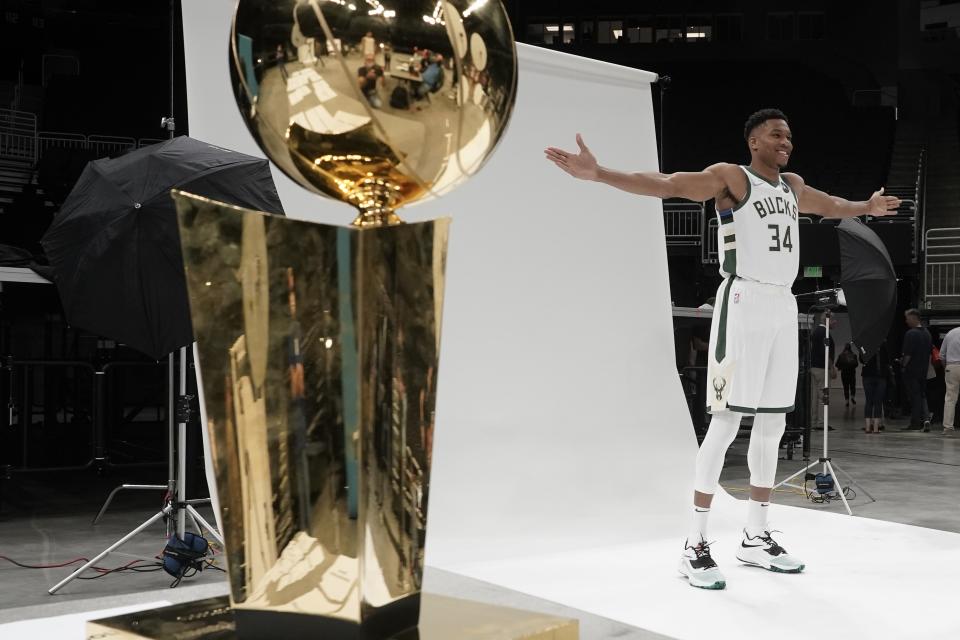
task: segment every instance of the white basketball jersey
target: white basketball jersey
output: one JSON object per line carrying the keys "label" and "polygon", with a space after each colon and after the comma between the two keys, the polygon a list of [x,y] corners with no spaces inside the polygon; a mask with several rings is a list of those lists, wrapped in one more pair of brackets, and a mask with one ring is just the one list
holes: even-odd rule
{"label": "white basketball jersey", "polygon": [[734,276],[765,283],[791,286],[797,276],[799,264],[798,198],[790,186],[781,176],[776,183],[772,183],[745,167],[741,166],[747,178],[748,187],[744,200],[731,209],[717,210],[718,222],[718,253],[721,274],[726,277]]}

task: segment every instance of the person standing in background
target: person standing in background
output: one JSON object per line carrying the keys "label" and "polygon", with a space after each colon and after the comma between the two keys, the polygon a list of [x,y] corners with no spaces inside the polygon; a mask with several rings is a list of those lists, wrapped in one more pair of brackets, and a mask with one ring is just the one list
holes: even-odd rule
{"label": "person standing in background", "polygon": [[919,309],[909,309],[904,313],[905,321],[909,328],[904,337],[901,362],[903,382],[909,394],[911,407],[911,420],[908,426],[900,430],[930,432],[929,411],[926,398],[926,383],[932,349],[932,338],[928,330],[922,326]]}
{"label": "person standing in background", "polygon": [[275,59],[276,65],[279,70],[284,81],[286,81],[288,76],[285,65],[286,61],[286,53],[283,44],[278,44],[275,51]]}
{"label": "person standing in background", "polygon": [[879,434],[883,412],[883,405],[889,373],[889,355],[884,341],[870,359],[864,362],[862,369],[863,386],[865,397],[865,405],[864,410],[865,424],[864,431],[868,434]]}
{"label": "person standing in background", "polygon": [[856,370],[858,367],[858,359],[852,350],[849,342],[836,360],[835,366],[840,372],[840,374],[846,406],[849,407],[851,403],[856,404],[855,393],[856,395]]}
{"label": "person standing in background", "polygon": [[373,35],[369,30],[361,40],[361,52],[363,57],[372,56],[372,57],[376,55],[376,40]]}
{"label": "person standing in background", "polygon": [[956,426],[956,410],[958,399],[960,395],[960,327],[951,329],[944,338],[940,350],[940,359],[943,365],[945,374],[945,397],[943,413],[943,434],[949,434],[955,432]]}
{"label": "person standing in background", "polygon": [[376,63],[373,55],[367,55],[365,58],[365,64],[358,69],[358,73],[357,80],[359,88],[372,107],[378,109],[382,108],[382,101],[380,97],[378,89],[383,85],[384,72],[382,67]]}

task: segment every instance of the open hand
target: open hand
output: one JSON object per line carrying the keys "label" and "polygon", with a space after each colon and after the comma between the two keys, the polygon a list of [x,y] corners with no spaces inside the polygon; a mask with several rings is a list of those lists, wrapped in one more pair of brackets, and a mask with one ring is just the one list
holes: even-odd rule
{"label": "open hand", "polygon": [[881,189],[873,193],[868,202],[869,206],[869,215],[878,216],[885,216],[895,214],[897,209],[901,206],[901,200],[896,197],[883,195],[885,189]]}
{"label": "open hand", "polygon": [[585,144],[579,132],[575,137],[579,148],[579,153],[577,154],[552,147],[546,149],[545,154],[547,159],[553,162],[567,173],[577,178],[591,180],[596,179],[599,168],[596,158]]}

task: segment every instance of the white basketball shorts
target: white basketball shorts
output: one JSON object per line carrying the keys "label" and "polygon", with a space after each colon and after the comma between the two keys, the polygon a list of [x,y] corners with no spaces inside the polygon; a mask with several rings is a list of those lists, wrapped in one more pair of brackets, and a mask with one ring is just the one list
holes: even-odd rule
{"label": "white basketball shorts", "polygon": [[797,305],[789,287],[730,277],[721,282],[717,292],[711,327],[707,379],[707,408],[712,412],[728,410],[749,414],[764,413],[788,413],[794,409],[798,372],[798,338]]}

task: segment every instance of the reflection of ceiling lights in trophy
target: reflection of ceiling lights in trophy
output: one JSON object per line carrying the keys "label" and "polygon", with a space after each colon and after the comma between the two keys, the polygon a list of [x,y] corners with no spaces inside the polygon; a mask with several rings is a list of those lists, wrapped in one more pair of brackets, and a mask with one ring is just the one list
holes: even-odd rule
{"label": "reflection of ceiling lights in trophy", "polygon": [[443,18],[443,0],[437,0],[432,15],[423,15],[424,22],[433,25],[444,25],[446,24]]}
{"label": "reflection of ceiling lights in trophy", "polygon": [[475,0],[463,11],[463,17],[465,18],[469,16],[474,12],[478,10],[487,4],[488,0]]}

